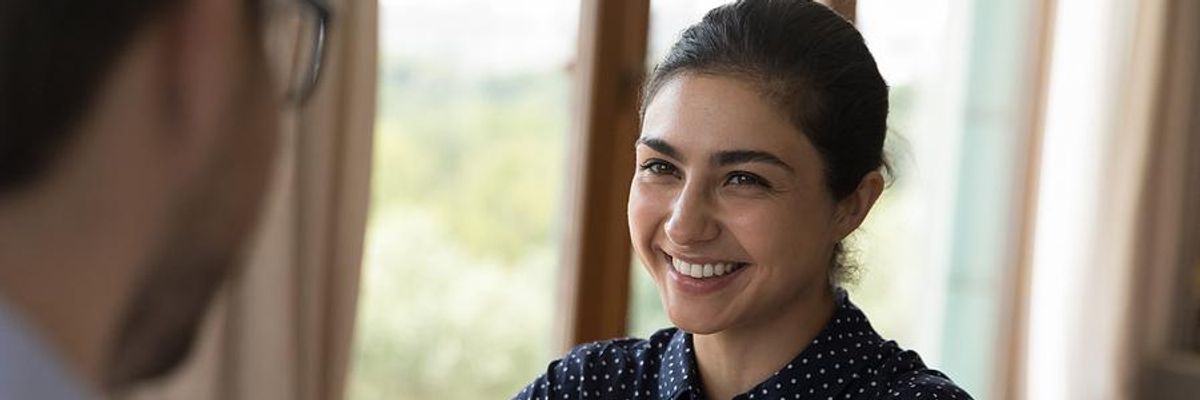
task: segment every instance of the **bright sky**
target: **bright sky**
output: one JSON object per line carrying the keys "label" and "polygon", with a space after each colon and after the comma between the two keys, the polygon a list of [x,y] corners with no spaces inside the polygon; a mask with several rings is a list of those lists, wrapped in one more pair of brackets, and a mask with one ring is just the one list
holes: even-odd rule
{"label": "bright sky", "polygon": [[508,0],[501,2],[470,0],[382,0],[380,4],[380,29],[381,51],[384,58],[402,57],[419,59],[449,66],[461,71],[484,73],[502,73],[526,69],[544,69],[565,66],[574,54],[576,30],[578,17],[578,2],[557,0]]}

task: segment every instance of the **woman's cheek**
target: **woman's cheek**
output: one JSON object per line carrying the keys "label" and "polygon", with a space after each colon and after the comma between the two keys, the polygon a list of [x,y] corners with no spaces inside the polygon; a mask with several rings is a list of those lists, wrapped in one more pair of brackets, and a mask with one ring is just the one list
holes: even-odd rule
{"label": "woman's cheek", "polygon": [[752,246],[756,244],[768,243],[774,239],[770,232],[776,230],[781,218],[787,218],[765,206],[759,201],[740,201],[732,202],[725,208],[726,218],[724,218],[726,227],[743,246]]}
{"label": "woman's cheek", "polygon": [[657,254],[654,253],[653,242],[662,213],[663,204],[657,196],[661,196],[643,185],[635,182],[631,188],[628,206],[628,220],[633,248],[652,279],[661,287],[663,283],[660,269],[655,267]]}
{"label": "woman's cheek", "polygon": [[807,241],[812,241],[810,230],[815,227],[805,225],[801,208],[782,206],[774,202],[764,201],[740,201],[735,210],[730,210],[725,227],[736,241],[743,246],[755,262],[767,264],[796,262],[790,259],[805,251]]}
{"label": "woman's cheek", "polygon": [[635,183],[632,188],[630,196],[630,211],[642,220],[651,221],[662,215],[665,211],[669,209],[671,202],[669,189],[666,185],[662,185],[651,183]]}
{"label": "woman's cheek", "polygon": [[642,251],[641,247],[648,246],[653,238],[657,223],[661,221],[664,207],[661,193],[644,184],[636,182],[632,185],[628,207],[630,230],[636,246]]}

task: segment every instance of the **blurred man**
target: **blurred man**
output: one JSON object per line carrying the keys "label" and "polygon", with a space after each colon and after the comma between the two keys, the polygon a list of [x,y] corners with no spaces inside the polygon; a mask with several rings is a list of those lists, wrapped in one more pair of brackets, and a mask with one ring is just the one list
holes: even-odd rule
{"label": "blurred man", "polygon": [[[0,0],[0,399],[75,399],[117,395],[148,379],[167,374],[185,359],[213,294],[231,274],[257,217],[277,142],[276,121],[281,107],[306,95],[315,80],[319,57],[297,57],[294,51],[282,62],[318,61],[303,65],[275,65],[264,49],[264,36],[279,41],[278,27],[324,31],[325,12],[314,0],[287,0],[286,5],[266,0]],[[319,51],[324,35],[300,34],[294,47]],[[316,18],[280,19],[290,9],[298,14]]]}

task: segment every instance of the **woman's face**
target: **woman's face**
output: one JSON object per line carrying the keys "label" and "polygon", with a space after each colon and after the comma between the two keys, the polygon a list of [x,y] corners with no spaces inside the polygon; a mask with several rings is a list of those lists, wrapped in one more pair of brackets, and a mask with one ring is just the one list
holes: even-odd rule
{"label": "woman's face", "polygon": [[822,158],[806,137],[794,127],[785,114],[746,81],[721,76],[682,74],[662,87],[646,108],[641,137],[636,147],[637,170],[631,184],[628,215],[635,250],[657,285],[669,317],[676,326],[693,333],[708,334],[770,320],[816,290],[824,290],[833,247],[843,235],[835,222],[836,205],[824,183]]}

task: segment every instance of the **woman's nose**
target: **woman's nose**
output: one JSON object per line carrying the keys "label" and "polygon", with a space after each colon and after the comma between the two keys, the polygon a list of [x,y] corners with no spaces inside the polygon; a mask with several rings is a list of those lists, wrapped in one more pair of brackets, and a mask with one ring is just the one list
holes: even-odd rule
{"label": "woman's nose", "polygon": [[676,245],[684,246],[711,241],[719,235],[719,227],[712,215],[710,203],[700,191],[685,189],[676,200],[673,205],[670,216],[664,227],[667,238]]}

